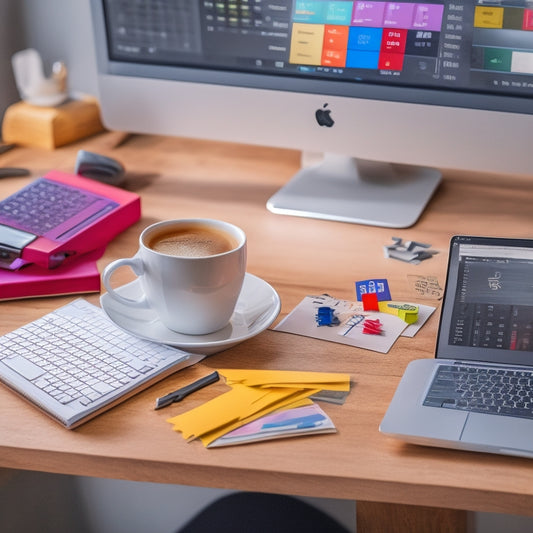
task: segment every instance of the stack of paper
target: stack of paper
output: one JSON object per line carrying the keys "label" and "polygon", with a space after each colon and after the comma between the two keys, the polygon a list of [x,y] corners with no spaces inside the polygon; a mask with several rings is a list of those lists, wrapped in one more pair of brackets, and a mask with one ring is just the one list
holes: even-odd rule
{"label": "stack of paper", "polygon": [[[339,373],[226,369],[217,371],[225,378],[231,390],[196,408],[168,420],[173,426],[173,430],[181,432],[185,439],[191,440],[199,438],[205,446],[218,446],[243,442],[242,439],[221,441],[221,437],[233,431],[274,412],[313,405],[309,397],[323,390],[350,391],[350,375]],[[287,424],[280,420],[263,421],[259,429],[268,431],[259,432],[256,439],[251,437],[253,432],[248,432],[245,441],[287,436],[287,429],[290,434],[325,430],[335,431],[334,426],[322,410],[292,414],[288,417],[292,422]]]}
{"label": "stack of paper", "polygon": [[260,418],[225,434],[208,445],[208,447],[219,447],[272,439],[304,435],[330,433],[337,432],[334,424],[324,411],[316,403],[305,406],[285,409]]}

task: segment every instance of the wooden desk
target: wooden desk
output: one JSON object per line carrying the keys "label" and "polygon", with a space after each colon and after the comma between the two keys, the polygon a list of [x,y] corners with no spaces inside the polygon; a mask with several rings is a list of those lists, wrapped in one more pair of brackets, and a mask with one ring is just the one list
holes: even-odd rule
{"label": "wooden desk", "polygon": [[[378,426],[408,361],[433,355],[438,319],[438,311],[414,339],[401,338],[387,355],[269,330],[170,378],[72,432],[64,429],[4,388],[0,387],[0,467],[100,477],[357,500],[359,531],[399,531],[401,522],[408,531],[460,531],[466,521],[462,509],[533,515],[533,469],[531,460],[408,445],[379,434]],[[142,195],[143,219],[111,243],[99,264],[101,268],[115,258],[134,255],[140,230],[158,219],[186,217],[215,217],[238,224],[249,234],[248,271],[267,280],[281,294],[283,318],[304,296],[325,292],[341,298],[354,299],[354,281],[374,277],[388,278],[394,299],[416,299],[408,284],[408,275],[435,275],[444,284],[449,237],[457,233],[529,237],[533,235],[533,181],[448,172],[434,200],[417,225],[407,230],[395,230],[274,215],[265,210],[265,201],[298,169],[299,159],[297,152],[137,135],[115,148],[116,134],[109,133],[54,151],[18,148],[1,156],[0,165],[29,167],[35,177],[53,168],[73,172],[76,153],[81,148],[111,155],[122,161],[130,172],[129,188]],[[164,420],[197,405],[226,390],[225,384],[216,384],[167,409],[153,411],[155,398],[218,367],[289,369],[349,372],[355,384],[345,406],[324,406],[338,428],[337,434],[253,444],[236,448],[206,450],[199,442],[187,443]],[[5,333],[69,301],[70,296],[1,303],[0,333]],[[385,258],[382,249],[394,236],[430,243],[441,253],[417,266]],[[22,187],[30,178],[11,178],[0,181],[1,198]],[[87,298],[96,304],[100,298],[95,293]]]}

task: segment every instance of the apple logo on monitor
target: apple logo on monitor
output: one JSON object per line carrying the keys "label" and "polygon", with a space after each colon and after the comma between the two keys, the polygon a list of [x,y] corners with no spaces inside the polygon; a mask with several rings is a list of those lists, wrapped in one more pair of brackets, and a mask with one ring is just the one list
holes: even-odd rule
{"label": "apple logo on monitor", "polygon": [[315,115],[317,122],[320,126],[331,127],[334,125],[334,121],[331,115],[331,110],[327,109],[328,103],[325,103],[322,108],[316,109]]}

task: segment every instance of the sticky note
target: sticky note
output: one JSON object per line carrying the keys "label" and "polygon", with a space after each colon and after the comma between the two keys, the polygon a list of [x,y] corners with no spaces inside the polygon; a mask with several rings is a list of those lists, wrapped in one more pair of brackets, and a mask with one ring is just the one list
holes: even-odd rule
{"label": "sticky note", "polygon": [[219,369],[218,372],[225,378],[227,383],[231,386],[238,383],[252,387],[282,387],[315,388],[333,390],[349,390],[350,375],[343,373],[334,373],[303,371],[263,370],[231,369]]}
{"label": "sticky note", "polygon": [[368,293],[362,295],[363,309],[366,311],[379,311],[379,306],[378,297],[376,293]]}
{"label": "sticky note", "polygon": [[355,282],[356,293],[356,297],[358,301],[363,301],[363,295],[368,294],[376,294],[378,301],[391,300],[391,296],[387,279],[369,279]]}

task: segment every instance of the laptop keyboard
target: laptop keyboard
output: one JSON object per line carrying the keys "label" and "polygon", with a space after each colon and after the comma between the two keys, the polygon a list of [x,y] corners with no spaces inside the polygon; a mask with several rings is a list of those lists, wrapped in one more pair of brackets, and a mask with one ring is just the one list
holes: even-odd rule
{"label": "laptop keyboard", "polygon": [[429,390],[423,403],[426,406],[441,407],[482,413],[511,416],[525,418],[533,418],[533,372],[523,370],[465,365],[439,365]]}
{"label": "laptop keyboard", "polygon": [[[85,191],[49,180],[42,178],[37,180],[0,202],[0,223],[10,226],[38,235],[43,236],[71,219],[75,218],[93,205],[98,208],[94,211],[100,211],[103,207],[110,208],[115,207],[115,203],[109,200]],[[76,221],[78,231],[82,221]],[[89,224],[92,220],[89,216],[86,219]]]}

